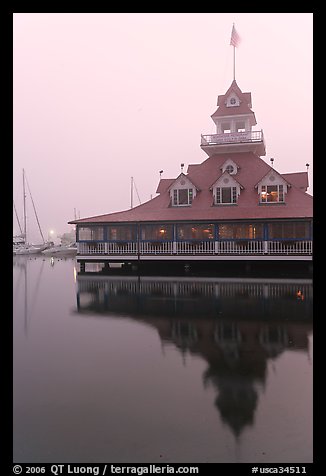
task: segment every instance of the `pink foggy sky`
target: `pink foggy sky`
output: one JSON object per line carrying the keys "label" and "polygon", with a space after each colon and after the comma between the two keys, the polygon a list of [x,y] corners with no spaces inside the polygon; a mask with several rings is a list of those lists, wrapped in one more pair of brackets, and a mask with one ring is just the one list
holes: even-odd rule
{"label": "pink foggy sky", "polygon": [[[22,216],[22,168],[25,168],[44,235],[51,229],[58,235],[71,229],[67,222],[74,218],[75,207],[81,218],[130,208],[130,180],[133,175],[142,203],[155,196],[161,168],[165,178],[176,177],[180,172],[180,164],[200,163],[208,157],[200,148],[200,135],[217,132],[210,116],[216,109],[217,96],[226,92],[233,79],[233,47],[229,46],[233,21],[242,40],[236,51],[236,80],[242,92],[252,92],[252,107],[257,119],[255,130],[263,129],[267,147],[266,162],[273,156],[275,169],[282,173],[304,171],[308,161],[310,186],[308,192],[312,194],[312,54],[313,13],[34,13],[14,13],[13,18],[14,153],[13,158],[14,199],[18,212]],[[36,242],[40,238],[31,203],[28,203],[28,222],[30,238]],[[19,231],[14,218],[14,231]],[[134,206],[139,203],[135,193]]]}

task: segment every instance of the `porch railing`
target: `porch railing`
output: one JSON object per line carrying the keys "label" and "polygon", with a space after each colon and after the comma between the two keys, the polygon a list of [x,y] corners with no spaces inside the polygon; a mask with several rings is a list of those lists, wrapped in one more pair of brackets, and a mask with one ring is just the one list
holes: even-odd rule
{"label": "porch railing", "polygon": [[154,242],[146,241],[138,242],[127,242],[123,243],[103,242],[94,243],[78,242],[78,254],[83,255],[117,255],[121,256],[134,255],[217,255],[267,255],[312,255],[312,241],[308,240],[271,241],[255,240],[232,240],[227,241],[212,241],[184,242],[180,241]]}
{"label": "porch railing", "polygon": [[139,247],[140,245],[140,254],[172,254],[173,252],[173,242],[140,242]]}
{"label": "porch railing", "polygon": [[137,242],[120,242],[112,243],[114,242],[110,242],[108,243],[104,243],[106,244],[107,254],[127,254],[125,255],[132,254],[136,254],[138,250],[137,247]]}
{"label": "porch railing", "polygon": [[201,145],[210,145],[232,143],[255,142],[264,142],[263,131],[262,130],[258,131],[233,132],[228,133],[216,134],[205,135],[201,135]]}
{"label": "porch railing", "polygon": [[202,242],[176,242],[176,254],[214,254],[215,252],[215,242],[211,241],[209,242],[206,241]]}
{"label": "porch railing", "polygon": [[305,254],[312,255],[312,241],[268,241],[268,250],[269,254],[288,254],[286,255],[295,254]]}

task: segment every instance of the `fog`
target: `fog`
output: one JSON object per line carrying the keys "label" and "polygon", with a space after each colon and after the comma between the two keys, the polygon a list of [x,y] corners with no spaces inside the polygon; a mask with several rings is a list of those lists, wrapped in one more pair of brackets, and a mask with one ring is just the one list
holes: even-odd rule
{"label": "fog", "polygon": [[[263,129],[266,143],[265,162],[274,157],[274,168],[281,173],[304,171],[309,162],[309,193],[313,194],[312,131],[312,51],[313,13],[14,13],[13,19],[13,198],[21,221],[23,211],[22,168],[25,170],[45,239],[53,229],[54,237],[72,229],[67,223],[76,216],[81,218],[128,209],[130,205],[130,185],[132,176],[142,203],[155,196],[161,169],[163,178],[176,177],[180,172],[180,164],[200,163],[208,157],[200,148],[200,136],[217,132],[210,116],[216,111],[217,96],[226,92],[233,79],[233,47],[229,46],[233,21],[242,41],[236,51],[236,81],[241,90],[252,94],[252,107],[257,119],[255,130]],[[27,193],[27,220],[30,240],[39,241],[40,237],[32,206]],[[20,232],[13,214],[14,232]],[[135,194],[134,205],[140,204]]]}

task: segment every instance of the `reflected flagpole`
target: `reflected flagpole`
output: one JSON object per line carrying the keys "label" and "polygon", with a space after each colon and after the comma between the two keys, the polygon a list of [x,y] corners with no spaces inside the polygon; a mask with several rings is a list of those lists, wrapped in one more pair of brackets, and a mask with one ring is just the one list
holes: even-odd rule
{"label": "reflected flagpole", "polygon": [[230,45],[234,46],[233,47],[233,80],[235,80],[235,48],[239,46],[241,39],[237,31],[236,31],[234,23],[233,24],[231,35]]}

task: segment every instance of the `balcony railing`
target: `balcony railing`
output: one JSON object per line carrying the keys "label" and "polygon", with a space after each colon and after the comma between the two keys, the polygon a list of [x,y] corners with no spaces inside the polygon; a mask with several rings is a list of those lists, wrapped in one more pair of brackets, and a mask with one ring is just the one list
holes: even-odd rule
{"label": "balcony railing", "polygon": [[218,134],[205,135],[201,135],[201,145],[205,146],[214,145],[226,144],[245,143],[260,142],[264,142],[263,131],[256,131],[234,132]]}
{"label": "balcony railing", "polygon": [[230,240],[228,241],[179,241],[153,242],[149,241],[118,243],[98,242],[100,243],[89,243],[81,242],[77,243],[79,255],[114,255],[118,256],[153,255],[312,255],[312,241],[308,240],[269,241],[257,240]]}

